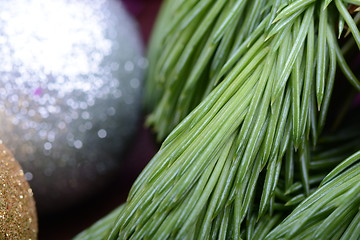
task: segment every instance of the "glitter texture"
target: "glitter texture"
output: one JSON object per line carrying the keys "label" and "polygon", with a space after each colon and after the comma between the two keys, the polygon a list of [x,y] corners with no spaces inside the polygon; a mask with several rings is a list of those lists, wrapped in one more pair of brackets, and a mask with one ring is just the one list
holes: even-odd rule
{"label": "glitter texture", "polygon": [[120,1],[110,0],[87,1],[83,0],[0,0],[0,138],[10,149],[21,164],[32,187],[40,210],[53,208],[65,205],[94,191],[108,173],[119,166],[119,159],[135,130],[140,110],[140,99],[143,82],[143,73],[147,63],[142,56],[142,46],[135,24],[124,9]]}
{"label": "glitter texture", "polygon": [[32,191],[25,179],[23,171],[10,152],[0,143],[0,239],[5,240],[33,240],[37,239],[37,230],[38,232],[36,209]]}

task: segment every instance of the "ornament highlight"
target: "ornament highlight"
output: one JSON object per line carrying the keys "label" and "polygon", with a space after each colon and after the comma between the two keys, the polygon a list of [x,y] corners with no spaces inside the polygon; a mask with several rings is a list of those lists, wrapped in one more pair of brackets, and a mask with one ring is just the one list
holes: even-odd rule
{"label": "ornament highlight", "polygon": [[0,143],[0,239],[9,240],[33,240],[37,239],[37,233],[38,229],[37,222],[37,218],[35,204],[33,197],[33,193],[28,183],[25,179],[24,173],[19,164],[8,150]]}
{"label": "ornament highlight", "polygon": [[124,9],[120,1],[110,0],[90,1],[78,0],[74,1],[62,0],[16,0],[12,1],[0,0],[0,127],[0,139],[7,145],[24,168],[26,178],[32,187],[40,210],[52,210],[75,202],[95,191],[120,164],[122,155],[135,131],[140,111],[140,100],[142,85],[143,71],[147,64],[146,60],[142,55],[142,44],[134,22]]}

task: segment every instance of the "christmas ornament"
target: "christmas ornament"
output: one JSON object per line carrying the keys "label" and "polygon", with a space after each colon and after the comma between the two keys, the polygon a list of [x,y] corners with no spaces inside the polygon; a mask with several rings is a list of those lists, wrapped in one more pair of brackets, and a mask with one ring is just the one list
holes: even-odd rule
{"label": "christmas ornament", "polygon": [[37,239],[37,233],[38,229],[37,222],[37,218],[35,204],[33,197],[33,193],[28,183],[25,179],[24,173],[19,164],[14,158],[12,154],[5,148],[3,144],[0,144],[0,239],[9,240],[33,240]]}
{"label": "christmas ornament", "polygon": [[10,2],[4,0],[0,2],[0,127],[0,139],[12,150],[24,169],[26,179],[30,181],[40,210],[49,210],[69,204],[96,190],[113,170],[120,166],[121,156],[135,131],[140,109],[140,100],[143,71],[146,66],[146,61],[142,56],[142,45],[134,22],[122,6],[121,2],[113,0],[88,1],[80,0],[73,1],[63,0],[15,0]]}

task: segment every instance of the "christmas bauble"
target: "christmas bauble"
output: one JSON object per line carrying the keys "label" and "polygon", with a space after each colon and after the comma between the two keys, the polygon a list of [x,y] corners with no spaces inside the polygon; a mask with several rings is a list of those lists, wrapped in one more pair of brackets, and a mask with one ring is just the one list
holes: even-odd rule
{"label": "christmas bauble", "polygon": [[0,143],[0,239],[7,240],[33,240],[37,239],[37,230],[38,232],[36,209],[32,191],[24,177],[24,173],[19,164],[8,150]]}
{"label": "christmas bauble", "polygon": [[112,0],[87,1],[83,0],[0,0],[0,139],[8,146],[22,166],[26,177],[33,189],[40,210],[51,210],[75,202],[96,190],[113,170],[119,167],[122,155],[135,131],[139,114],[143,72],[147,63],[142,54],[142,46],[136,25],[124,9],[120,1]]}

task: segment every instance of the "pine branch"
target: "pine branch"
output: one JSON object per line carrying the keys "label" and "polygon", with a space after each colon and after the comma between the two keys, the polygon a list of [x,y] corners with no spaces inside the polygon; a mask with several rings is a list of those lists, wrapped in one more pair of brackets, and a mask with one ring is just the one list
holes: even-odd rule
{"label": "pine branch", "polygon": [[[324,126],[333,87],[337,64],[355,88],[360,84],[348,66],[335,35],[336,24],[334,19],[344,19],[357,43],[358,31],[353,19],[344,9],[344,2],[340,0],[319,2],[314,0],[278,1],[225,1],[217,0],[191,1],[179,0],[172,4],[168,1],[163,9],[151,48],[163,49],[150,51],[150,79],[149,88],[154,97],[150,97],[149,105],[156,108],[148,120],[159,133],[159,139],[167,136],[160,150],[137,179],[132,188],[127,201],[107,239],[206,239],[216,236],[220,239],[239,239],[245,236],[257,236],[255,219],[259,219],[259,224],[276,210],[282,209],[287,211],[298,204],[309,195],[315,190],[312,186],[318,183],[324,175],[310,176],[310,146],[317,143],[319,135]],[[297,234],[300,227],[306,226],[307,220],[306,215],[299,220],[293,220],[283,226],[288,226],[294,221],[301,222],[289,232],[280,227],[268,236],[273,237]],[[328,227],[326,218],[323,223],[317,221],[306,234],[312,234],[320,225]],[[267,230],[258,234],[263,237],[283,217],[281,212]],[[338,209],[347,209],[358,202],[347,202]],[[284,179],[285,191],[280,190],[284,165],[285,169]],[[295,176],[294,167],[296,161],[301,176]],[[333,198],[336,203],[341,204],[343,198]],[[350,195],[357,191],[349,188]],[[277,203],[275,199],[282,199],[282,203]],[[339,213],[331,206],[331,211]]]}
{"label": "pine branch", "polygon": [[343,162],[347,164],[341,164],[328,175],[324,180],[322,186],[300,204],[286,219],[267,235],[265,239],[348,239],[359,239],[360,235],[358,227],[360,216],[359,208],[360,202],[360,166],[359,162],[360,158],[360,150]]}
{"label": "pine branch", "polygon": [[[203,232],[211,233],[212,222],[207,219],[213,219],[223,211],[228,211],[233,222],[226,231],[235,239],[240,238],[242,222],[254,200],[255,190],[263,168],[266,174],[260,209],[261,216],[268,207],[278,181],[283,156],[292,141],[296,150],[299,146],[302,155],[306,154],[306,144],[302,141],[308,137],[301,135],[309,125],[306,118],[300,118],[301,100],[302,95],[306,95],[308,102],[310,97],[302,91],[304,84],[311,87],[315,93],[317,104],[313,101],[307,104],[317,105],[317,109],[322,105],[324,88],[333,82],[334,70],[330,71],[330,78],[325,77],[329,64],[324,56],[336,56],[333,52],[328,54],[329,50],[334,48],[332,24],[326,13],[329,7],[315,5],[312,1],[294,1],[281,11],[268,31],[263,30],[262,36],[267,36],[263,41],[259,35],[257,44],[249,47],[217,86],[184,121],[180,123],[164,142],[162,148],[138,179],[132,189],[126,206],[111,236],[126,239],[154,238],[159,239],[172,237],[183,238],[195,234],[194,226],[207,226]],[[182,89],[180,85],[182,77],[180,71],[185,68],[187,60],[194,52],[194,48],[199,42],[199,36],[206,32],[223,6],[220,0],[207,17],[203,16],[205,27],[194,34],[189,43],[189,49],[183,49],[184,53],[175,64],[169,84],[170,93]],[[302,159],[302,178],[305,194],[309,194],[308,159],[305,155]],[[311,64],[307,64],[311,69],[305,70],[306,49],[316,46],[318,50],[311,62],[317,62],[315,70]],[[306,71],[316,71],[307,79],[303,80]],[[172,101],[167,99],[164,106],[157,108],[163,111]],[[316,87],[305,80],[315,82],[311,77],[316,75]],[[314,37],[315,32],[324,33],[324,36]],[[219,180],[226,177],[227,181],[221,185]],[[319,16],[319,22],[315,22],[315,15]],[[164,96],[172,97],[177,96],[165,93]],[[215,210],[208,206],[220,206]],[[211,6],[201,2],[202,7]],[[165,66],[167,72],[170,64]],[[197,15],[193,19],[201,19]],[[278,115],[271,114],[277,111]]]}
{"label": "pine branch", "polygon": [[[358,115],[354,116],[352,114],[350,124],[348,120],[344,126],[335,133],[326,135],[320,138],[319,143],[314,150],[311,151],[309,155],[308,165],[309,177],[308,181],[309,185],[309,192],[312,193],[316,191],[322,181],[330,171],[334,169],[337,165],[341,166],[347,163],[344,160],[360,149],[360,129],[358,123],[360,120]],[[295,207],[306,198],[304,187],[301,176],[301,168],[298,160],[301,158],[301,153],[294,153],[289,150],[284,160],[286,166],[281,171],[280,177],[274,193],[275,199],[275,203],[283,208],[287,211]],[[287,175],[291,176],[290,181]]]}
{"label": "pine branch", "polygon": [[262,0],[252,1],[247,0],[237,1],[221,1],[207,0],[205,1],[177,1],[173,4],[165,4],[162,11],[167,13],[160,16],[150,47],[149,61],[150,65],[147,87],[147,107],[151,110],[156,109],[148,119],[148,124],[153,126],[161,140],[165,138],[176,125],[213,89],[217,80],[217,76],[223,65],[233,53],[244,41],[266,15],[270,6],[266,6],[266,1]]}
{"label": "pine branch", "polygon": [[[331,169],[339,169],[333,171],[333,173],[328,175],[327,180],[340,170],[351,164],[354,158],[349,157],[360,148],[360,137],[359,115],[353,116],[352,114],[350,124],[348,120],[340,130],[333,134],[324,136],[319,140],[319,144],[314,151],[311,152],[311,158],[309,161],[309,169],[310,173],[309,184],[311,187],[310,191],[313,195],[320,184]],[[273,229],[287,216],[288,212],[292,210],[305,200],[306,196],[303,192],[303,186],[299,177],[296,173],[299,167],[295,162],[298,157],[297,154],[290,156],[287,154],[284,161],[288,161],[289,158],[293,159],[291,171],[294,177],[293,182],[289,187],[285,187],[287,169],[281,169],[279,180],[272,198],[273,200],[272,211],[278,212],[274,215],[267,214],[259,218],[256,212],[251,211],[246,217],[245,223],[241,233],[242,239],[264,239],[267,234]],[[76,240],[84,239],[105,239],[105,237],[111,230],[124,205],[122,205],[106,217],[95,224],[90,228],[75,237]],[[214,224],[211,233],[211,239],[224,239],[224,232],[220,232],[220,228],[226,228],[227,224],[224,217],[226,211],[219,214],[213,221],[211,217],[208,221],[212,220]],[[210,234],[206,232],[210,229],[204,224],[196,227],[197,231],[197,239],[202,239],[202,237]],[[207,216],[211,216],[213,212],[218,211],[219,206],[215,205],[211,205],[207,208],[212,210],[207,213]],[[346,237],[356,230],[349,227],[348,235],[344,235],[342,239],[348,239]],[[251,209],[259,208],[256,204]],[[349,161],[342,161],[348,157]],[[226,178],[219,180],[225,182]],[[290,154],[294,151],[288,151]],[[355,217],[353,221],[357,221]]]}

